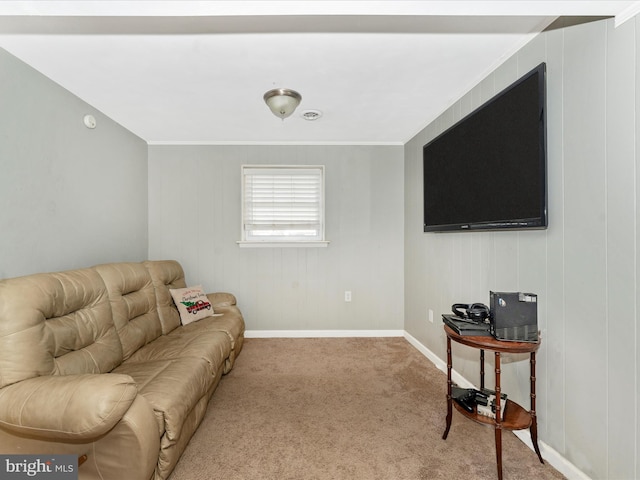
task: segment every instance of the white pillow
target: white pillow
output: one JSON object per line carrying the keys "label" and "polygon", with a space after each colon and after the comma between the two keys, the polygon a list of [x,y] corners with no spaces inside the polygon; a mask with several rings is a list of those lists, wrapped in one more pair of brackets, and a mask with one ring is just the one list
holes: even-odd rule
{"label": "white pillow", "polygon": [[203,290],[202,285],[178,289],[169,289],[175,304],[179,311],[182,325],[186,325],[193,322],[212,315],[214,313],[212,306]]}

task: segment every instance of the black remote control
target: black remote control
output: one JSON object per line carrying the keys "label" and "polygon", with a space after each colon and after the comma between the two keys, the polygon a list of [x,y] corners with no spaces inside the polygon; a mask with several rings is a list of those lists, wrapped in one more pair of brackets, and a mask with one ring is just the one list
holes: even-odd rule
{"label": "black remote control", "polygon": [[458,404],[459,405],[469,413],[473,413],[474,409],[472,403],[468,402],[466,398],[460,399],[455,398],[457,399],[454,399]]}

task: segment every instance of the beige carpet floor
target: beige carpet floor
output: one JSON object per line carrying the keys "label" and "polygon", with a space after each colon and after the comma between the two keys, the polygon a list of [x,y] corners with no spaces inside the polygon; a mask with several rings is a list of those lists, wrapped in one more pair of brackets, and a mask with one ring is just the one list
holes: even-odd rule
{"label": "beige carpet floor", "polygon": [[[403,338],[320,338],[316,339],[248,339],[232,371],[222,379],[210,403],[205,417],[172,474],[170,480],[312,480],[343,479],[348,480],[497,479],[493,429],[465,419],[455,410],[448,440],[442,440],[446,413],[446,376]],[[509,431],[503,433],[503,472],[505,480],[565,478],[547,464],[541,464],[534,453]]]}

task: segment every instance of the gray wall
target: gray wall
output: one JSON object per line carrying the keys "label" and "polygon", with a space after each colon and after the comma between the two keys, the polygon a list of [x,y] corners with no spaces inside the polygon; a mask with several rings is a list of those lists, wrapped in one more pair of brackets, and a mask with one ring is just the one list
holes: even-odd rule
{"label": "gray wall", "polygon": [[[538,411],[540,438],[593,479],[628,479],[640,477],[638,455],[638,359],[638,228],[640,224],[638,198],[638,115],[640,111],[640,51],[638,31],[640,16],[615,29],[612,19],[547,32],[533,40],[405,145],[405,329],[444,360],[446,342],[440,322],[428,323],[426,311],[447,312],[453,302],[488,301],[488,291],[531,291],[539,294],[539,321],[543,339],[538,358]],[[422,234],[421,146],[543,60],[547,62],[549,215],[550,225],[547,231]],[[514,355],[503,366],[503,392],[528,407],[528,362]],[[478,383],[476,353],[464,347],[454,347],[454,368],[471,381]]]}
{"label": "gray wall", "polygon": [[[236,293],[249,330],[403,330],[403,148],[391,146],[151,146],[149,150],[149,258],[175,258],[184,265],[188,284],[202,283],[207,291],[224,290]],[[327,248],[240,248],[236,243],[240,238],[240,170],[242,164],[266,164],[325,164],[326,217],[326,238],[331,242]],[[352,303],[344,302],[344,290],[353,291]]]}
{"label": "gray wall", "polygon": [[[147,254],[147,147],[146,143],[5,51],[0,48],[0,279],[44,271],[53,271],[87,266],[108,261],[143,260]],[[83,116],[88,113],[94,114],[98,124],[96,130],[88,130],[83,123]]]}

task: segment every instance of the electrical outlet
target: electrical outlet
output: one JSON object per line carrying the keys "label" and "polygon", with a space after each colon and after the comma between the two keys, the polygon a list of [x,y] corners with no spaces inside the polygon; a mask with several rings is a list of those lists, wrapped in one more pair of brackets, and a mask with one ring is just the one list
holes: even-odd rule
{"label": "electrical outlet", "polygon": [[434,313],[432,309],[428,309],[428,316],[429,322],[433,323],[434,321]]}
{"label": "electrical outlet", "polygon": [[350,291],[345,291],[344,296],[345,303],[346,302],[351,302],[352,300],[352,292]]}

